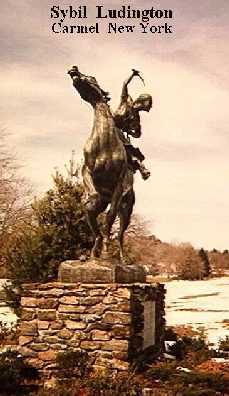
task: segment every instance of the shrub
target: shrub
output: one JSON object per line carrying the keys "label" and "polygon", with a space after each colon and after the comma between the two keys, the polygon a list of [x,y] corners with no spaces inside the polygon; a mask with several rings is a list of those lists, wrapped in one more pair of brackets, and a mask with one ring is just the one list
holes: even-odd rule
{"label": "shrub", "polygon": [[12,325],[10,326],[4,322],[0,321],[0,345],[9,345],[16,344],[17,342],[17,327],[16,323],[13,327]]}
{"label": "shrub", "polygon": [[47,253],[47,247],[42,238],[41,231],[37,228],[32,226],[16,236],[15,236],[8,249],[7,258],[9,272],[14,284],[17,286],[24,282],[33,282],[46,281],[50,278],[56,275],[56,263]]}
{"label": "shrub", "polygon": [[214,395],[218,392],[222,392],[219,394],[228,394],[226,393],[229,389],[229,382],[225,375],[217,373],[207,373],[194,370],[195,371],[185,372],[179,371],[176,366],[176,363],[165,363],[157,363],[157,365],[153,366],[146,372],[146,376],[151,379],[159,381],[166,386],[166,389],[172,389],[174,395],[191,396],[197,395],[201,396],[208,395]]}
{"label": "shrub", "polygon": [[170,363],[165,362],[161,363],[157,363],[157,364],[152,366],[148,369],[146,374],[148,378],[154,379],[155,380],[168,381],[175,373],[176,375],[176,363]]}
{"label": "shrub", "polygon": [[33,395],[35,396],[90,396],[89,392],[87,392],[82,384],[82,383],[78,378],[77,380],[71,379],[67,385],[66,387],[66,383],[64,384],[60,384],[58,383],[54,388],[48,389],[38,389],[40,390]]}
{"label": "shrub", "polygon": [[219,350],[226,351],[224,352],[229,352],[229,336],[226,336],[225,339],[222,339],[221,337],[219,344]]}
{"label": "shrub", "polygon": [[214,355],[214,351],[210,350],[208,345],[205,340],[204,336],[197,333],[197,335],[192,337],[185,335],[176,339],[176,335],[171,328],[168,332],[167,340],[169,335],[169,338],[177,342],[169,347],[169,353],[175,356],[179,360],[185,360],[185,364],[191,367],[201,363]]}
{"label": "shrub", "polygon": [[25,363],[23,359],[16,351],[7,351],[0,354],[0,379],[1,395],[4,394],[11,395],[9,394],[15,395],[19,394],[22,390],[21,386],[22,387],[25,381],[30,380],[34,380],[39,378],[37,370],[29,365],[30,364]]}
{"label": "shrub", "polygon": [[165,331],[165,337],[164,337],[166,341],[177,341],[178,336],[177,335],[173,328],[171,327],[167,327]]}
{"label": "shrub", "polygon": [[[142,390],[144,379],[140,378],[129,373],[121,373],[114,375],[109,374],[105,372],[103,373],[94,373],[89,375],[85,375],[80,378],[69,377],[68,382],[63,383],[59,381],[53,389],[45,390],[41,390],[35,395],[40,396],[108,396],[142,396]],[[68,363],[64,362],[64,366]],[[67,355],[64,357],[67,358]]]}
{"label": "shrub", "polygon": [[89,357],[87,352],[82,351],[78,350],[77,351],[71,350],[67,350],[69,351],[59,353],[57,356],[57,367],[60,371],[61,375],[61,377],[70,378],[74,376],[84,377],[90,370],[90,362]]}
{"label": "shrub", "polygon": [[193,371],[195,372],[187,373],[180,373],[179,380],[185,386],[189,386],[190,384],[194,386],[196,385],[199,389],[204,388],[209,390],[210,389],[218,392],[222,392],[229,391],[229,383],[228,379],[226,379],[224,375],[216,373],[208,373]]}
{"label": "shrub", "polygon": [[133,374],[127,373],[117,374],[116,376],[112,377],[106,374],[96,374],[88,378],[87,383],[87,387],[90,392],[89,395],[92,396],[100,396],[104,395],[109,396],[121,396],[119,395],[128,396],[142,396],[142,387],[137,378]]}
{"label": "shrub", "polygon": [[5,296],[5,302],[14,312],[17,316],[20,316],[21,308],[21,303],[20,305],[21,299],[21,288],[18,286],[14,285],[14,283],[6,283],[3,287],[4,292]]}

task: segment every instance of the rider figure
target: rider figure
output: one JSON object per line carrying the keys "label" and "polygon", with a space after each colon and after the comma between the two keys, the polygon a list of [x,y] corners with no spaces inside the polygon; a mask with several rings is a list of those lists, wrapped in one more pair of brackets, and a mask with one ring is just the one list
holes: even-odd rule
{"label": "rider figure", "polygon": [[135,138],[141,138],[141,128],[139,112],[141,111],[145,111],[149,112],[152,107],[152,99],[151,95],[147,94],[143,94],[138,97],[135,101],[131,98],[128,92],[128,85],[132,80],[134,76],[138,76],[141,78],[138,71],[133,70],[131,76],[124,82],[121,95],[121,100],[120,104],[118,108],[114,114],[114,120],[117,127],[119,129],[120,137],[125,147],[127,154],[128,163],[134,171],[139,170],[144,180],[148,179],[150,177],[150,173],[148,169],[144,166],[143,162],[145,158],[141,152],[139,148],[136,148],[131,144],[129,134]]}

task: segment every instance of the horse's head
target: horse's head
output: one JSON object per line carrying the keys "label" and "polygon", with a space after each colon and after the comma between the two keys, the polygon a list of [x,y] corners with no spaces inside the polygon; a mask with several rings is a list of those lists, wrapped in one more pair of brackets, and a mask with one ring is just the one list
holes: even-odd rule
{"label": "horse's head", "polygon": [[68,72],[73,81],[73,85],[79,93],[82,98],[83,99],[93,105],[94,105],[99,102],[108,102],[110,99],[108,95],[108,92],[105,92],[99,85],[95,78],[90,76],[87,76],[81,73],[80,72],[77,66],[73,66]]}

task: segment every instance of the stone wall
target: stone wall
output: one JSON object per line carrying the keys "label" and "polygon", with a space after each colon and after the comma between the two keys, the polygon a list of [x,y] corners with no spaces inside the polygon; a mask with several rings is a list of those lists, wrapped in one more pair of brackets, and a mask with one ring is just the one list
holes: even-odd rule
{"label": "stone wall", "polygon": [[55,367],[56,356],[59,352],[71,349],[76,350],[80,349],[89,353],[95,368],[108,368],[116,370],[127,370],[132,362],[139,358],[145,349],[155,344],[162,349],[165,320],[164,322],[164,285],[136,284],[77,284],[49,283],[47,284],[28,284],[23,287],[24,291],[21,301],[22,308],[20,326],[19,351],[37,368],[46,370]]}

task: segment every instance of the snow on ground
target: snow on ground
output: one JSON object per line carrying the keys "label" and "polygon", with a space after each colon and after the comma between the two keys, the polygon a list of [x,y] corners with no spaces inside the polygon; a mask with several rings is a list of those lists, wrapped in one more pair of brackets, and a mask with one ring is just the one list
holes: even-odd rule
{"label": "snow on ground", "polygon": [[171,326],[180,325],[190,325],[195,328],[204,327],[207,333],[209,342],[212,343],[217,344],[220,338],[224,338],[227,334],[229,337],[229,277],[223,277],[202,281],[173,281],[165,283],[167,292],[166,297],[166,317],[167,325]]}

